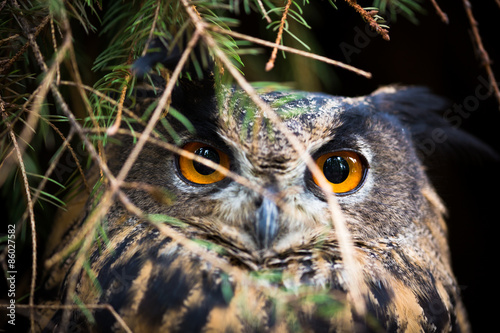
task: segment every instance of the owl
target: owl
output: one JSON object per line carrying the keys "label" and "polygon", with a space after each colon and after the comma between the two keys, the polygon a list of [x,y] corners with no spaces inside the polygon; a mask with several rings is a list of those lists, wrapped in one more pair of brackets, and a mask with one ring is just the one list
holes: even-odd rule
{"label": "owl", "polygon": [[[445,108],[447,102],[421,87],[386,86],[366,96],[352,98],[291,90],[258,89],[259,96],[280,119],[280,127],[259,110],[244,92],[230,88],[215,88],[214,75],[206,75],[202,80],[183,80],[172,93],[171,111],[161,121],[129,172],[122,192],[128,200],[115,200],[102,221],[88,254],[86,268],[75,278],[69,274],[77,258],[76,251],[47,269],[42,295],[48,295],[44,303],[55,306],[41,313],[38,322],[41,330],[168,332],[468,332],[470,328],[458,285],[452,270],[447,239],[446,210],[434,187],[434,177],[430,172],[446,160],[446,152],[464,145],[485,154],[494,154],[479,141],[446,123],[435,111]],[[99,199],[98,194],[76,204],[84,211],[79,218],[60,217],[61,225],[48,247],[48,258],[69,245],[83,227]],[[357,268],[356,284],[350,283],[347,263],[331,212],[329,195],[336,199],[352,244],[351,258]],[[107,145],[107,165],[116,176],[136,143],[134,134],[122,134]],[[137,103],[129,105],[140,117],[166,86],[162,77],[154,77],[155,90],[144,86],[136,88]],[[82,308],[58,308],[69,294]],[[140,133],[145,127],[138,122],[123,126]],[[316,173],[307,166],[307,155],[316,164]],[[291,142],[291,136],[305,148],[300,152]],[[356,302],[350,294],[354,287],[360,296]],[[74,291],[67,290],[73,281]]]}

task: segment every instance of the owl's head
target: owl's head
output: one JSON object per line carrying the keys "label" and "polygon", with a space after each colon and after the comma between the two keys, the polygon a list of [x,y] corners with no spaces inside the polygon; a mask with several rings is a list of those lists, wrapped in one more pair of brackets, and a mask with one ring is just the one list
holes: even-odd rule
{"label": "owl's head", "polygon": [[[419,327],[425,331],[445,331],[456,326],[467,327],[457,284],[451,268],[445,220],[446,210],[436,190],[448,181],[448,172],[466,161],[479,161],[485,156],[497,158],[492,151],[477,140],[447,123],[436,111],[445,108],[447,101],[420,87],[384,87],[369,95],[352,98],[289,90],[257,89],[259,96],[279,118],[279,122],[263,113],[244,92],[230,88],[215,89],[213,77],[208,75],[201,81],[181,81],[173,93],[170,112],[160,122],[150,141],[146,144],[128,175],[127,181],[142,186],[127,186],[125,191],[131,203],[157,222],[166,222],[185,238],[201,243],[202,247],[230,265],[248,271],[278,271],[280,279],[268,282],[271,286],[293,291],[300,287],[326,287],[335,300],[341,299],[347,290],[344,259],[339,248],[340,243],[327,197],[335,195],[354,246],[353,258],[362,269],[360,286],[369,311],[385,327]],[[222,287],[218,269],[198,253],[183,252],[147,222],[126,214],[126,208],[116,204],[108,213],[109,238],[139,258],[133,262],[155,263],[157,272],[151,279],[161,284],[175,268],[163,262],[171,256],[182,258],[185,281],[214,277],[215,283],[207,294],[215,297]],[[121,137],[118,144],[108,145],[108,165],[113,172],[118,172],[132,149],[135,139],[131,135]],[[152,90],[139,91],[136,108],[140,115],[147,107],[144,102],[156,100]],[[327,326],[355,321],[347,307],[346,314],[328,319]],[[321,313],[304,303],[297,313],[307,313],[312,322],[321,320]],[[96,266],[106,280],[109,257],[105,255]],[[127,245],[140,233],[140,245],[152,246],[148,251]],[[255,310],[267,318],[274,310],[257,306]],[[317,165],[313,173],[306,164],[307,156]],[[164,82],[158,77],[155,91],[161,93]],[[142,130],[141,125],[128,125],[138,132]],[[256,285],[256,295],[261,295],[262,288]],[[169,300],[158,299],[159,304],[167,304]]]}
{"label": "owl's head", "polygon": [[[260,96],[279,116],[288,133],[284,133],[257,109],[245,92],[224,88],[216,94],[210,78],[204,81],[185,84],[174,92],[172,105],[181,115],[167,116],[158,131],[187,153],[180,154],[154,144],[147,144],[128,178],[164,188],[174,199],[166,206],[140,190],[132,190],[129,194],[135,203],[147,213],[169,215],[199,228],[201,233],[215,235],[226,243],[251,253],[257,260],[312,243],[322,242],[324,233],[334,237],[327,201],[317,178],[307,167],[304,156],[291,146],[289,134],[297,138],[325,176],[342,209],[353,238],[362,242],[382,242],[396,238],[403,244],[414,244],[424,238],[435,252],[447,253],[445,224],[442,219],[444,209],[427,174],[428,169],[442,164],[450,156],[442,154],[455,145],[473,147],[487,153],[491,153],[476,140],[449,125],[434,112],[446,107],[446,101],[421,87],[384,87],[367,96],[352,98],[289,90],[277,91],[267,88],[259,89]],[[110,160],[113,169],[121,166],[132,144],[132,138],[125,138],[118,149],[113,148]]]}

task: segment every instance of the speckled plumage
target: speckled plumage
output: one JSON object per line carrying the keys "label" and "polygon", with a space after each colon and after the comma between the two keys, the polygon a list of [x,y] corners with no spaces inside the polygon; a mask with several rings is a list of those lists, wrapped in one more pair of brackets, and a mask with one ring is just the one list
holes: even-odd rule
{"label": "speckled plumage", "polygon": [[[177,155],[154,144],[146,145],[127,178],[162,188],[174,199],[168,204],[140,189],[124,189],[131,201],[145,213],[175,218],[176,223],[164,224],[187,238],[203,245],[194,252],[162,233],[157,227],[131,214],[118,202],[111,207],[105,225],[109,244],[97,241],[89,257],[90,265],[102,291],[98,291],[88,274],[82,272],[76,291],[81,301],[88,304],[110,304],[134,332],[176,331],[181,332],[292,332],[301,331],[328,332],[468,332],[469,328],[459,289],[451,268],[445,220],[445,210],[426,172],[426,165],[442,157],[419,153],[419,142],[434,128],[441,128],[448,136],[442,146],[455,146],[463,137],[479,147],[480,143],[448,125],[432,112],[444,106],[444,101],[422,88],[385,87],[368,96],[349,98],[293,91],[261,93],[261,97],[276,111],[313,157],[329,151],[350,150],[362,155],[368,166],[363,184],[353,193],[337,196],[355,246],[354,257],[363,269],[363,295],[368,314],[360,317],[347,300],[342,258],[324,194],[312,181],[303,158],[291,146],[286,137],[265,118],[259,122],[258,133],[250,115],[255,110],[242,92],[226,91],[218,106],[211,88],[198,93],[199,87],[187,86],[173,95],[173,105],[189,119],[197,130],[193,133],[172,118],[168,120],[180,136],[180,146],[189,141],[201,141],[224,151],[231,159],[230,170],[262,188],[271,189],[278,201],[277,232],[270,245],[264,247],[255,233],[256,213],[264,202],[262,195],[229,178],[211,185],[195,185],[183,179],[178,170]],[[92,311],[96,323],[91,323],[77,310],[71,315],[71,326],[86,331],[123,331],[122,327],[107,309]],[[70,256],[66,261],[49,269],[45,290],[60,290],[55,302],[66,292],[65,275],[73,262]],[[119,144],[108,146],[108,164],[116,174],[132,149],[132,137],[122,136]],[[83,217],[73,223],[63,222],[70,231],[61,234],[62,243],[50,250],[52,255],[69,242],[84,221]],[[60,324],[62,310],[44,313],[40,325],[49,330]]]}

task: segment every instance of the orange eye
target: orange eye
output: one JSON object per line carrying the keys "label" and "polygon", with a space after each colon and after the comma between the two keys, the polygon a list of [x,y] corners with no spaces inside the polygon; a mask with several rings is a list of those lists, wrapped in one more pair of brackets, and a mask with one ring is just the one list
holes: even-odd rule
{"label": "orange eye", "polygon": [[[325,154],[319,157],[316,162],[320,169],[331,186],[333,192],[339,194],[345,193],[356,189],[362,182],[365,172],[365,168],[360,156],[356,153],[351,151],[338,151]],[[319,182],[313,174],[313,181],[319,186]]]}
{"label": "orange eye", "polygon": [[[182,175],[188,180],[197,184],[210,184],[215,183],[224,179],[225,175],[201,163],[192,160],[183,156],[179,156],[179,168]],[[194,154],[205,158],[217,164],[229,169],[230,163],[228,155],[209,145],[198,142],[191,142],[184,145],[183,149]]]}

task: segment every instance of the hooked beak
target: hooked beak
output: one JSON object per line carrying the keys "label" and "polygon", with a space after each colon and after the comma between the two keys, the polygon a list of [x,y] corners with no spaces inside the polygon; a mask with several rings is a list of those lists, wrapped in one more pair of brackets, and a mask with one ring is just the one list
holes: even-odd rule
{"label": "hooked beak", "polygon": [[255,228],[255,232],[257,243],[260,249],[269,248],[278,234],[279,227],[278,223],[279,215],[279,209],[274,201],[266,197],[264,197],[260,206],[256,212]]}

